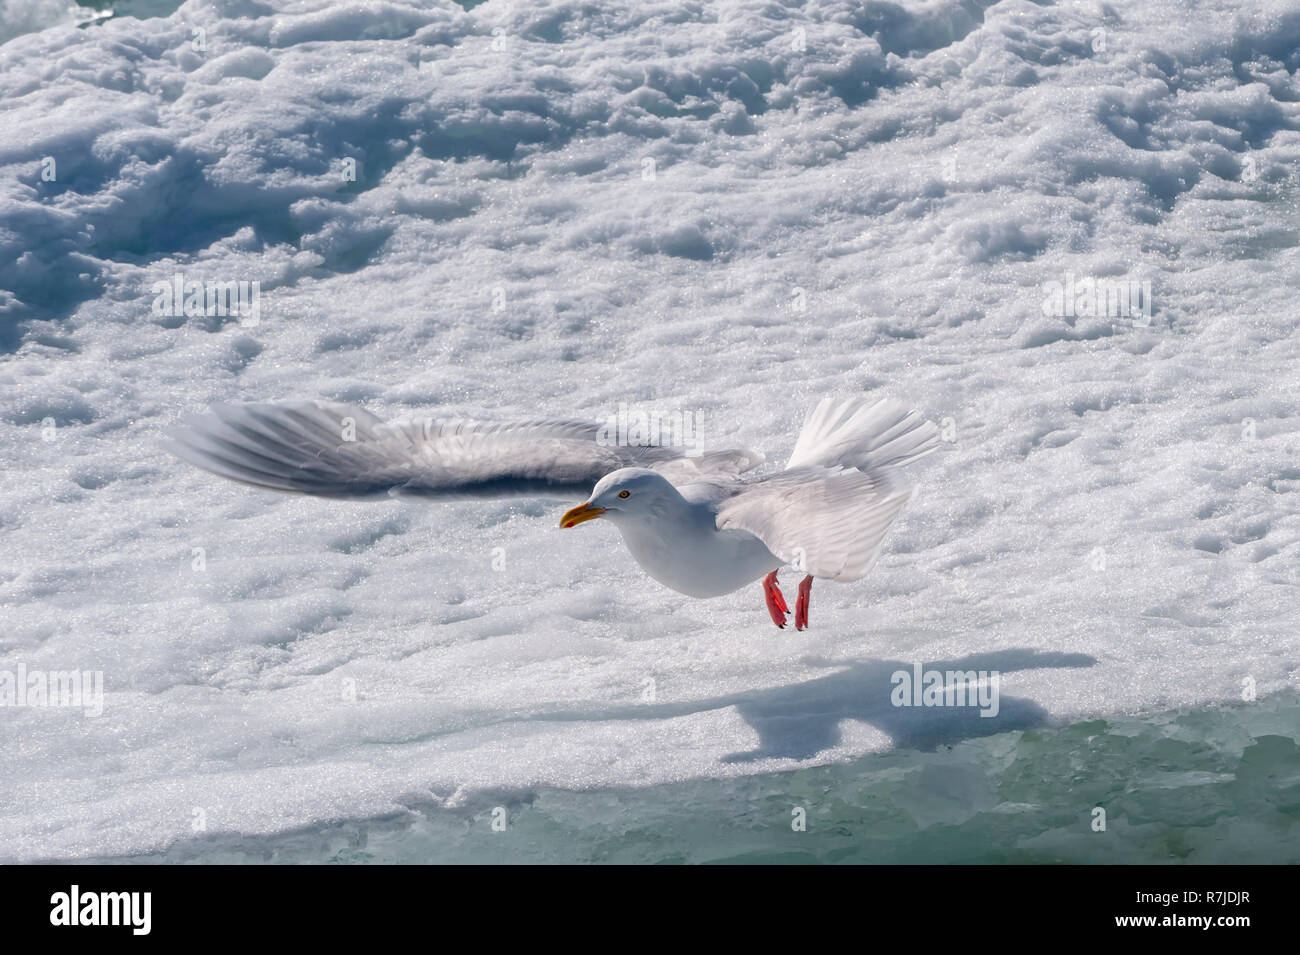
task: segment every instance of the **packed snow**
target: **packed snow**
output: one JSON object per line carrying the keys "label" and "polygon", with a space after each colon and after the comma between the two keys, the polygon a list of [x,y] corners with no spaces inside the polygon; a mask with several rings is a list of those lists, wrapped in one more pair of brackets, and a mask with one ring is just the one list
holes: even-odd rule
{"label": "packed snow", "polygon": [[[0,707],[0,860],[19,861],[154,853],[198,837],[255,836],[527,794],[658,787],[809,767],[1087,719],[1271,699],[1297,682],[1300,527],[1300,73],[1300,11],[1293,2],[818,2],[473,3],[192,0],[167,16],[80,25],[65,3],[0,16],[0,166],[0,670],[102,672],[104,707]],[[158,436],[182,414],[225,401],[318,398],[360,404],[385,417],[616,416],[621,408],[692,415],[708,446],[752,446],[781,467],[811,406],[826,393],[892,396],[932,418],[944,434],[940,452],[914,467],[920,486],[865,581],[814,586],[810,632],[776,631],[757,587],[705,602],[682,598],[642,576],[611,526],[556,527],[567,502],[349,503],[277,495],[223,481],[167,456]],[[998,716],[891,705],[891,673],[915,666],[1000,672]],[[191,314],[162,292],[185,283],[244,283],[258,294],[256,314]]]}

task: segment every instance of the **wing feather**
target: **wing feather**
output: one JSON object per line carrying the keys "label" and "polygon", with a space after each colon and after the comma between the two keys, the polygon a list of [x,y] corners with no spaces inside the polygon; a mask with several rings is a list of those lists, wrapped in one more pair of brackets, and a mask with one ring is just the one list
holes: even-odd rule
{"label": "wing feather", "polygon": [[794,565],[797,571],[839,581],[854,581],[865,575],[878,559],[886,532],[913,492],[890,470],[859,471],[855,469],[806,467],[786,471],[743,487],[718,507],[717,523],[718,529],[740,529],[755,535],[779,558]]}
{"label": "wing feather", "polygon": [[785,472],[741,486],[718,503],[717,527],[742,529],[760,538],[773,554],[814,576],[849,582],[863,577],[878,560],[886,533],[913,493],[898,469],[936,450],[939,430],[919,414],[890,399],[871,400],[861,396],[847,398],[827,397],[820,402],[808,417]]}
{"label": "wing feather", "polygon": [[895,401],[888,399],[870,400],[862,396],[846,398],[828,396],[820,402],[806,420],[787,467],[792,469],[812,465],[865,469],[904,466],[934,451],[938,446],[939,431],[936,426],[918,413]]}
{"label": "wing feather", "polygon": [[167,448],[184,460],[222,476],[259,487],[326,497],[357,499],[408,496],[450,499],[533,495],[570,497],[587,493],[595,482],[611,471],[630,466],[653,467],[675,483],[732,477],[762,462],[762,456],[738,449],[689,456],[679,447],[627,447],[602,442],[602,426],[594,421],[548,418],[495,422],[430,418],[388,423],[358,406],[318,401],[218,405],[206,414],[190,416],[167,430]]}

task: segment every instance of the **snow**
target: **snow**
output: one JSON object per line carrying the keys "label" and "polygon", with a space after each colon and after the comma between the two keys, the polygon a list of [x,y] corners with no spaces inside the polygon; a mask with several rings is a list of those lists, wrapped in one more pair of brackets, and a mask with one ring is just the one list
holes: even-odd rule
{"label": "snow", "polygon": [[[1300,475],[1296,420],[1300,14],[1287,2],[983,3],[482,3],[193,0],[165,18],[116,17],[80,30],[73,19],[0,19],[0,185],[0,667],[103,671],[104,715],[40,706],[1,710],[0,860],[155,853],[196,833],[262,835],[547,787],[558,792],[749,776],[1079,720],[1239,701],[1248,678],[1263,700],[1296,683]],[[707,602],[682,599],[641,576],[610,526],[558,531],[555,503],[354,504],[283,497],[223,482],[168,457],[156,443],[165,424],[215,402],[311,396],[360,403],[385,416],[615,415],[621,405],[695,413],[710,443],[752,445],[779,466],[813,403],[828,392],[890,395],[931,416],[946,434],[874,572],[860,584],[815,586],[808,634],[772,629],[757,588]],[[888,705],[889,673],[919,663],[1001,671],[1001,714],[990,720]],[[261,319],[154,314],[152,287],[178,275],[199,282],[259,281]],[[1072,280],[1150,282],[1150,317],[1045,313],[1048,286]]]}

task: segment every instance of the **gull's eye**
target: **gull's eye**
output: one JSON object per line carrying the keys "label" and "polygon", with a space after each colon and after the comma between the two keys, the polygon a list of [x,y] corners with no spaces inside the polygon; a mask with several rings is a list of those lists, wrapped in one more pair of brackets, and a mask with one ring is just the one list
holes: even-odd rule
{"label": "gull's eye", "polygon": [[625,489],[619,492],[618,497],[621,499],[627,499],[630,495],[630,491]]}

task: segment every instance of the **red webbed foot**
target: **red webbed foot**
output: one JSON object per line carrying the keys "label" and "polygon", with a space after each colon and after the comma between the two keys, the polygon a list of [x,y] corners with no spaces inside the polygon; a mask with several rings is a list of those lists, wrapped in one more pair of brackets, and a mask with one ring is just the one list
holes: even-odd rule
{"label": "red webbed foot", "polygon": [[774,570],[763,579],[763,585],[766,604],[772,619],[776,626],[783,629],[786,623],[786,614],[790,612],[779,586],[777,579],[777,571]]}
{"label": "red webbed foot", "polygon": [[795,613],[795,622],[796,630],[801,631],[808,628],[808,616],[811,588],[814,577],[807,575],[799,585]]}

